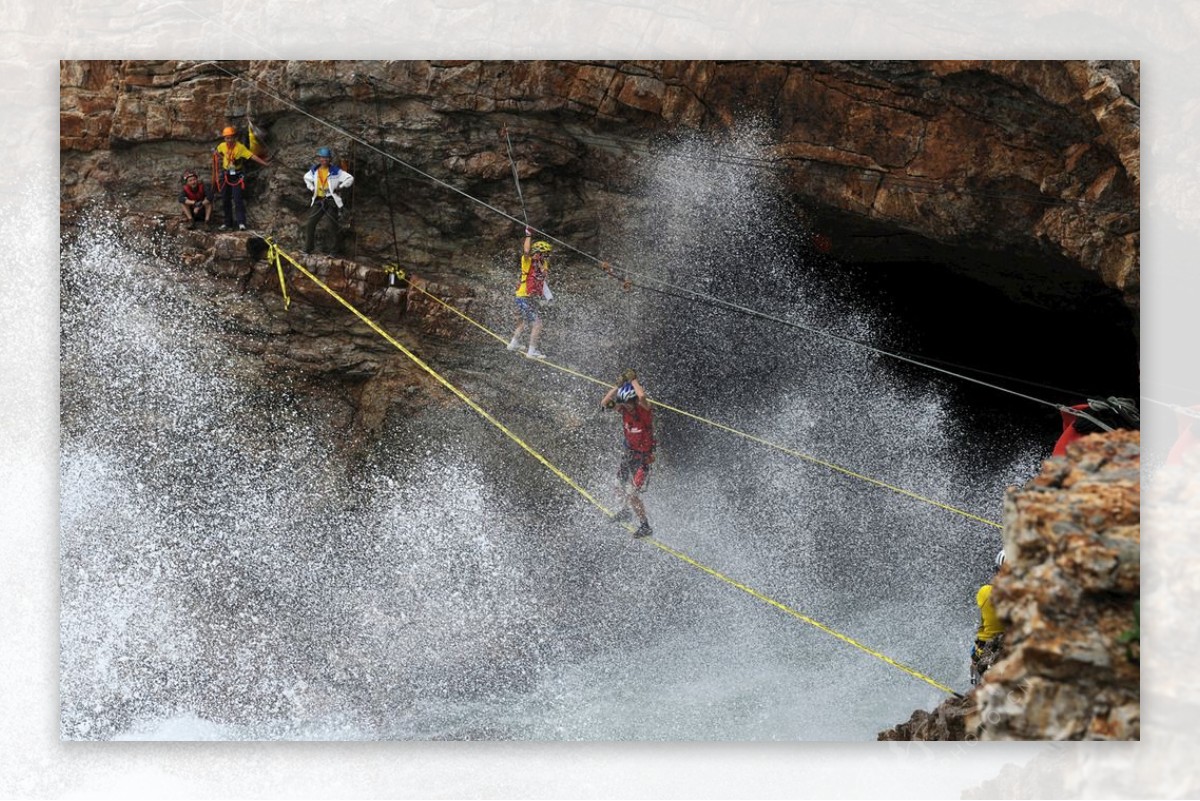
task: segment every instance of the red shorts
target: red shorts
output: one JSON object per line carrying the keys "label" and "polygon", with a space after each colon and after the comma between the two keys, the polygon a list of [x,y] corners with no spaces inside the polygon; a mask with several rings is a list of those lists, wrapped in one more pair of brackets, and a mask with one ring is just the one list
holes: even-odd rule
{"label": "red shorts", "polygon": [[638,491],[643,490],[647,482],[651,465],[654,460],[653,452],[640,452],[627,449],[624,453],[618,471],[618,480],[623,483],[629,483]]}

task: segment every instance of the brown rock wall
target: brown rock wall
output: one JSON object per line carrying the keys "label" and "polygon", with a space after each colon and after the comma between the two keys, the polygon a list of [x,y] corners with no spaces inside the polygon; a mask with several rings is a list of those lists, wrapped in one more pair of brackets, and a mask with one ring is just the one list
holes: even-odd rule
{"label": "brown rock wall", "polygon": [[1135,606],[1140,596],[1140,438],[1138,432],[1120,431],[1086,437],[1068,447],[1067,456],[1048,461],[1039,476],[1007,496],[1004,520],[1005,566],[995,581],[992,599],[1006,626],[1004,655],[965,699],[951,698],[931,712],[918,710],[908,722],[881,733],[878,739],[1082,740],[1137,740],[1141,731],[1139,645],[1121,638],[1136,627]]}
{"label": "brown rock wall", "polygon": [[[317,143],[333,144],[359,177],[353,219],[361,260],[404,258],[425,269],[513,236],[513,224],[394,163],[386,170],[381,156],[308,118],[316,114],[516,217],[520,212],[509,177],[502,127],[510,130],[529,214],[544,227],[587,249],[623,234],[619,221],[639,213],[630,165],[653,139],[685,128],[705,130],[718,139],[728,127],[756,118],[778,145],[761,162],[783,168],[796,202],[831,236],[834,257],[852,261],[943,259],[1016,297],[1036,297],[1061,279],[1067,293],[1090,271],[1137,307],[1139,288],[1139,79],[1137,62],[776,62],[648,61],[137,62],[63,62],[61,113],[64,211],[69,214],[104,192],[123,201],[126,214],[172,215],[179,173],[186,168],[207,171],[209,155],[225,122],[243,125],[247,116],[270,131],[273,167],[263,171],[251,203],[252,224],[291,237],[308,202],[300,178]],[[400,242],[392,242],[393,218]]]}

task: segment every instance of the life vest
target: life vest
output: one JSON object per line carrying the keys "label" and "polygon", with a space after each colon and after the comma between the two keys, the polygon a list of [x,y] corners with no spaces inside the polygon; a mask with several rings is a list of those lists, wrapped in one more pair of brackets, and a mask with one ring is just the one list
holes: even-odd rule
{"label": "life vest", "polygon": [[653,434],[652,409],[635,402],[631,411],[627,411],[624,407],[620,409],[623,419],[623,428],[626,444],[633,451],[644,454],[652,452],[656,444]]}
{"label": "life vest", "polygon": [[183,186],[182,192],[188,200],[195,202],[199,202],[206,199],[206,192],[203,183],[198,182],[194,188],[185,183]]}
{"label": "life vest", "polygon": [[540,298],[544,297],[544,286],[547,275],[546,261],[542,259],[539,266],[535,267],[531,255],[521,254],[521,279],[516,293],[516,297],[531,297]]}
{"label": "life vest", "polygon": [[1106,399],[1091,399],[1085,403],[1073,405],[1069,408],[1086,413],[1087,416],[1076,415],[1066,410],[1060,410],[1063,423],[1063,431],[1055,445],[1053,452],[1054,457],[1065,455],[1066,446],[1085,435],[1104,430],[1096,421],[1102,423],[1111,430],[1124,429],[1138,430],[1140,426],[1140,414],[1134,400],[1129,398],[1110,397]]}
{"label": "life vest", "polygon": [[[1076,429],[1075,424],[1079,418],[1065,410],[1060,410],[1063,428],[1059,438],[1056,442],[1052,454],[1054,456],[1061,456],[1065,455],[1067,445],[1081,438],[1082,434]],[[1084,411],[1089,408],[1087,403],[1073,405],[1069,408]]]}

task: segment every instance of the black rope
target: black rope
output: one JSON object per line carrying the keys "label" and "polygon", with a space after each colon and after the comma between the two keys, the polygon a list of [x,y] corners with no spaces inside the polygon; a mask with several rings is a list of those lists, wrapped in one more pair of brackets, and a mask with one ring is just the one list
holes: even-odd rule
{"label": "black rope", "polygon": [[[400,259],[398,244],[398,238],[392,194],[390,168],[390,159],[384,157],[384,193],[389,213],[389,218],[391,229],[395,262],[399,265]],[[377,114],[377,125],[382,132],[383,126],[382,106],[379,96],[378,88],[374,84],[374,79],[370,76],[366,76],[372,85],[372,92]]]}

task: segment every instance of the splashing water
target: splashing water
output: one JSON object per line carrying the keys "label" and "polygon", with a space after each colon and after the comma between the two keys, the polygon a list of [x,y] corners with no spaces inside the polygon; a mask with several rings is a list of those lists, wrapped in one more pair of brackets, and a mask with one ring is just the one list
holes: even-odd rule
{"label": "splashing water", "polygon": [[[62,330],[62,734],[65,738],[743,740],[864,739],[943,697],[937,690],[627,535],[463,406],[390,422],[368,458],[352,461],[331,445],[341,433],[220,337],[223,323],[197,287],[181,279],[178,255],[94,224],[64,248]],[[995,530],[660,410],[655,417],[662,452],[645,499],[658,538],[715,569],[961,690],[975,621],[972,595],[997,544]],[[586,300],[564,296],[543,340],[560,360],[602,376],[633,363],[656,398],[900,486],[995,518],[1003,485],[1031,458],[1029,451],[987,461],[972,458],[952,441],[953,420],[937,384],[908,377],[866,352],[673,297],[607,291]],[[629,230],[628,257],[639,269],[818,328],[870,339],[872,317],[809,283],[777,185],[738,166],[663,155],[644,175],[648,214]],[[517,420],[520,433],[584,486],[610,503],[620,423],[595,409],[602,389],[553,377],[523,361],[474,382],[521,382],[544,389]],[[721,146],[759,155],[763,139],[754,130]],[[671,155],[705,156],[713,147],[698,141],[674,145]],[[655,232],[653,259],[637,246]]]}

